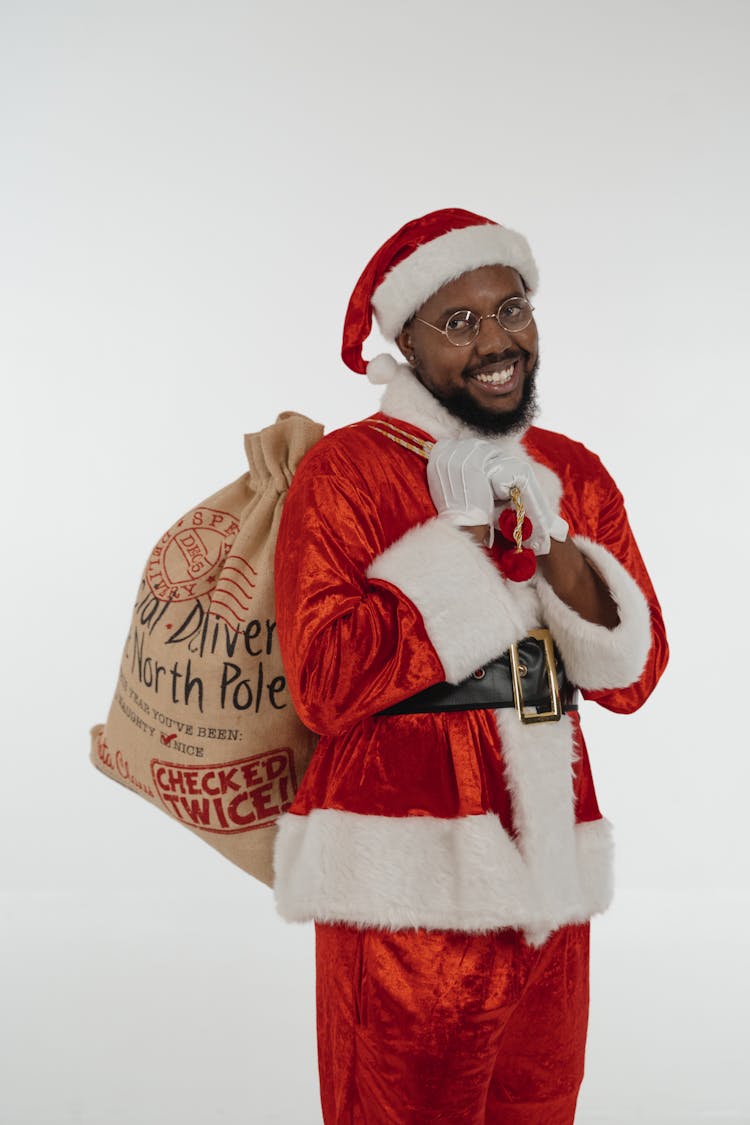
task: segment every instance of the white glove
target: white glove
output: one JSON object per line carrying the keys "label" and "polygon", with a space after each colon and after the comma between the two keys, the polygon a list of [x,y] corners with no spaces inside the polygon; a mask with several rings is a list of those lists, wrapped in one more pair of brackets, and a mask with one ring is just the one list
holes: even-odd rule
{"label": "white glove", "polygon": [[527,545],[539,556],[550,552],[550,538],[562,542],[567,538],[568,526],[554,510],[541,489],[532,467],[527,461],[513,457],[501,457],[496,454],[495,462],[490,468],[490,481],[495,497],[502,502],[509,502],[511,488],[518,488],[528,517],[532,524],[532,533]]}
{"label": "white glove", "polygon": [[437,441],[431,450],[427,466],[427,479],[430,493],[440,519],[445,519],[456,526],[469,526],[490,525],[491,533],[494,522],[495,498],[489,477],[493,463],[497,461],[497,448],[488,441],[473,439],[442,439]]}

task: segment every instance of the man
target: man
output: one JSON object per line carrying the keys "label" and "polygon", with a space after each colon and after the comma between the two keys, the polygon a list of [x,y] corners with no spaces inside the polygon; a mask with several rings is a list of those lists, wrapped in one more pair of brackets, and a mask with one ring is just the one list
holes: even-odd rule
{"label": "man", "polygon": [[[580,695],[617,712],[632,712],[648,698],[666,664],[667,648],[660,610],[626,517],[620,493],[597,457],[575,441],[532,426],[539,352],[530,296],[537,286],[537,270],[524,237],[470,212],[448,208],[407,224],[375,254],[356,285],[347,313],[342,354],[349,367],[387,385],[379,414],[326,436],[307,456],[296,473],[283,511],[276,558],[278,632],[292,696],[303,721],[322,736],[293,804],[280,820],[275,855],[277,905],[285,919],[315,921],[321,1099],[325,1123],[443,1122],[563,1125],[573,1121],[582,1074],[587,1020],[589,918],[607,908],[611,895],[611,827],[598,808],[577,708]],[[374,310],[384,335],[397,343],[406,363],[382,355],[366,366],[361,353]]]}

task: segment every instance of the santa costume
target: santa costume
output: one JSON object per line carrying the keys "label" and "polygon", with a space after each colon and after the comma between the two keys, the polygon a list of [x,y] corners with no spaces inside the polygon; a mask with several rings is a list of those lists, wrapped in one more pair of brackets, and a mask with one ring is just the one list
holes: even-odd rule
{"label": "santa costume", "polygon": [[[319,1063],[324,1121],[336,1125],[445,1122],[565,1125],[572,1121],[583,1068],[588,1000],[588,919],[607,908],[612,894],[612,829],[598,807],[577,707],[578,694],[616,712],[633,712],[648,698],[667,662],[667,646],[660,609],[614,482],[596,456],[574,440],[537,427],[490,439],[500,453],[531,461],[538,483],[607,587],[620,619],[614,629],[588,622],[561,600],[538,571],[525,582],[508,579],[502,536],[488,549],[437,515],[426,480],[426,458],[434,441],[478,436],[424,387],[410,368],[385,355],[366,366],[360,353],[374,313],[385,336],[394,340],[407,320],[445,283],[483,265],[511,265],[533,293],[538,273],[524,237],[472,213],[449,208],[409,223],[378,251],[359,280],[348,309],[342,354],[349,366],[387,384],[378,414],[328,435],[311,450],[296,472],[283,511],[276,557],[277,628],[292,698],[301,717],[321,737],[293,804],[280,819],[274,860],[277,909],[286,920],[316,922]],[[562,715],[528,723],[522,704],[449,708],[409,702],[485,676],[485,669],[538,629],[547,629],[570,689]]]}

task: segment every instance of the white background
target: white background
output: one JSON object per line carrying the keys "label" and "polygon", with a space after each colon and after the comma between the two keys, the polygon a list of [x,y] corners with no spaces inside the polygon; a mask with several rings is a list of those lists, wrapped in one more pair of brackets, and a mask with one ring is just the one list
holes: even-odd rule
{"label": "white background", "polygon": [[0,6],[2,367],[7,405],[3,429],[3,705],[0,1119],[6,1125],[319,1122],[314,1034],[313,931],[278,920],[270,894],[164,816],[99,775],[88,763],[88,726],[106,718],[139,574],[153,543],[179,514],[244,471],[242,434],[269,424],[281,409],[304,411],[332,428],[376,410],[378,392],[342,366],[337,349],[351,287],[373,250],[406,220],[443,205],[470,208],[526,233],[540,266],[541,424],[579,438],[600,454],[620,485],[668,621],[673,660],[654,697],[638,715],[617,718],[588,705],[584,718],[601,805],[618,830],[618,900],[593,927],[593,995],[587,1072],[577,1120],[605,1125],[750,1122],[746,1076],[748,923],[747,571],[748,84],[746,2],[552,3],[285,3],[4,1]]}

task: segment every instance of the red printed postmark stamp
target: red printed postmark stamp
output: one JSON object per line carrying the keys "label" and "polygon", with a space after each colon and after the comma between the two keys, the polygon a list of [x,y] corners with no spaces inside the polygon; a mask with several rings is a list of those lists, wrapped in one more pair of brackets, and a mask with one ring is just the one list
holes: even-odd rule
{"label": "red printed postmark stamp", "polygon": [[211,596],[210,612],[238,631],[246,618],[258,574],[246,559],[239,555],[229,554]]}
{"label": "red printed postmark stamp", "polygon": [[152,778],[159,797],[169,813],[190,826],[217,833],[237,833],[271,825],[291,805],[296,787],[293,751],[284,747],[228,763],[198,765],[177,763],[154,759],[151,763]]}
{"label": "red printed postmark stamp", "polygon": [[184,601],[199,598],[213,591],[239,529],[237,518],[230,513],[205,507],[198,507],[188,513],[167,531],[153,549],[146,568],[146,577],[150,590],[159,601]]}

